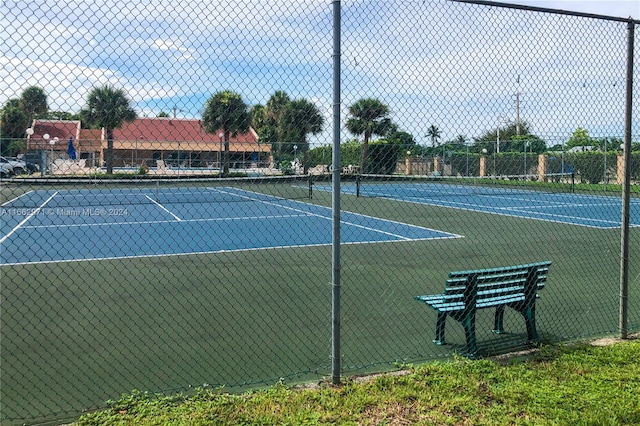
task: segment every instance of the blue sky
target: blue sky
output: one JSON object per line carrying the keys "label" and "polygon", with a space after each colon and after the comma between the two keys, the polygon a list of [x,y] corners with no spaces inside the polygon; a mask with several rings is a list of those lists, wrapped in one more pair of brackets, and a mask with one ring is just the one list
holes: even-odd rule
{"label": "blue sky", "polygon": [[[275,90],[284,90],[292,97],[313,100],[328,121],[324,132],[311,140],[315,144],[330,144],[332,132],[332,6],[329,0],[301,0],[276,2],[265,0],[163,2],[159,0],[105,0],[3,1],[0,5],[1,63],[0,104],[17,95],[26,87],[39,84],[48,95],[51,109],[75,112],[82,108],[90,89],[107,83],[125,89],[140,115],[154,116],[163,111],[182,117],[199,117],[204,102],[216,91],[230,89],[239,92],[249,105],[264,103]],[[348,105],[363,97],[377,97],[391,107],[392,117],[401,129],[413,134],[419,143],[427,143],[426,128],[435,123],[446,138],[479,136],[505,119],[515,120],[515,94],[519,92],[520,116],[551,143],[568,137],[577,126],[585,127],[595,136],[621,137],[623,129],[626,24],[614,23],[455,3],[442,0],[388,1],[342,1],[342,119],[346,121]],[[520,4],[640,19],[638,1],[514,1]],[[638,139],[640,116],[637,106],[634,116],[634,139]],[[636,93],[640,93],[640,61],[636,59]],[[636,58],[640,58],[640,34],[636,34]],[[343,129],[343,139],[352,137]]]}

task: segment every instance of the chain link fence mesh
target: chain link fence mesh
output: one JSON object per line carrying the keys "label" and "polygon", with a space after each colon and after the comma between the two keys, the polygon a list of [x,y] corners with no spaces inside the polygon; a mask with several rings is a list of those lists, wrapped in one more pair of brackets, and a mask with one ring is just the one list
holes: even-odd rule
{"label": "chain link fence mesh", "polygon": [[[217,2],[78,2],[2,2],[1,219],[0,249],[2,345],[1,423],[12,424],[73,417],[137,388],[154,392],[185,392],[201,386],[240,390],[271,383],[321,380],[331,374],[331,170],[341,170],[342,371],[345,375],[385,370],[401,364],[446,357],[468,351],[463,328],[453,320],[447,325],[447,346],[433,345],[437,313],[414,300],[415,295],[442,294],[448,273],[552,260],[548,281],[537,302],[537,328],[543,342],[556,342],[617,333],[619,324],[621,195],[627,34],[625,22],[442,1],[342,2],[341,165],[332,165],[332,4],[318,1],[268,3],[254,0]],[[526,326],[518,312],[505,311],[505,334],[493,334],[493,309],[477,311],[476,332],[481,357],[525,348]],[[633,94],[631,255],[638,249],[639,115],[637,89]],[[630,262],[628,329],[640,329],[639,265]]]}

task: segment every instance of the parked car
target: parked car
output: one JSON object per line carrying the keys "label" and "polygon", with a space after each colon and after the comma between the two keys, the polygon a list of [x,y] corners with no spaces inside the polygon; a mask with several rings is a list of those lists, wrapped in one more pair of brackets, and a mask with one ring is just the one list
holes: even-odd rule
{"label": "parked car", "polygon": [[6,177],[28,173],[27,163],[21,160],[11,159],[4,157],[0,157],[0,172],[3,177]]}
{"label": "parked car", "polygon": [[11,176],[13,172],[12,169],[8,163],[0,163],[0,178],[9,177]]}
{"label": "parked car", "polygon": [[21,154],[17,156],[16,160],[25,162],[27,172],[30,174],[40,171],[40,162],[41,160],[39,152],[35,154],[29,153],[25,154]]}

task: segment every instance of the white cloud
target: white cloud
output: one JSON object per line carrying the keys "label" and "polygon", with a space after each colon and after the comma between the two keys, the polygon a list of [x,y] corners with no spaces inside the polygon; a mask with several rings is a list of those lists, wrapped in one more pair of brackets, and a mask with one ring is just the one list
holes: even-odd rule
{"label": "white cloud", "polygon": [[0,102],[4,103],[9,98],[18,97],[24,88],[35,85],[43,88],[48,97],[51,110],[78,111],[78,105],[83,106],[89,90],[94,86],[118,82],[117,74],[111,70],[85,67],[53,62],[48,62],[37,60],[0,57],[0,61],[3,71],[3,77],[0,83]]}
{"label": "white cloud", "polygon": [[[53,108],[75,112],[84,105],[86,95],[93,86],[108,83],[124,88],[141,108],[179,104],[194,115],[205,98],[216,90],[231,88],[240,92],[252,103],[264,102],[276,90],[285,90],[295,97],[313,98],[325,113],[328,125],[332,118],[332,3],[322,0],[276,2],[265,0],[163,2],[159,0],[105,1],[66,0],[55,2],[4,2],[0,7],[1,55],[0,103],[19,95],[22,89],[34,84],[44,87]],[[401,129],[415,134],[419,141],[429,124],[438,124],[447,138],[462,134],[474,137],[490,128],[498,115],[514,114],[514,93],[520,92],[523,117],[532,121],[538,131],[557,135],[577,125],[618,129],[624,59],[625,25],[436,0],[406,2],[342,1],[342,118],[346,120],[348,105],[363,97],[377,97],[389,104]],[[527,2],[538,6],[569,8],[569,2]],[[608,2],[601,13],[617,11],[616,4],[629,6],[628,2]],[[330,130],[318,138],[330,138]]]}

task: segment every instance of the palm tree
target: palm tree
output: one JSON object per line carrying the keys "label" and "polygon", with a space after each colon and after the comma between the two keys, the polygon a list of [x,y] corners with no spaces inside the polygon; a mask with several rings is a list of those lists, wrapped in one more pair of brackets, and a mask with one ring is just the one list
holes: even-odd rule
{"label": "palm tree", "polygon": [[303,171],[305,175],[308,170],[308,145],[307,136],[309,133],[316,134],[323,130],[324,118],[315,104],[305,99],[290,101],[283,110],[279,119],[278,126],[284,136],[285,142],[289,142],[290,147],[297,144],[303,154]]}
{"label": "palm tree", "polygon": [[431,138],[432,147],[435,147],[438,140],[440,139],[441,135],[440,129],[436,126],[432,125],[428,128],[427,132],[427,136]]}
{"label": "palm tree", "polygon": [[19,100],[19,106],[27,114],[30,124],[36,116],[44,114],[48,111],[47,96],[42,88],[35,86],[30,86],[23,91]]}
{"label": "palm tree", "polygon": [[276,91],[269,99],[263,109],[264,115],[264,121],[261,127],[261,132],[264,137],[264,141],[272,145],[272,152],[277,158],[287,149],[283,147],[283,140],[287,138],[282,129],[279,127],[282,115],[291,101],[289,95],[283,91]]}
{"label": "palm tree", "polygon": [[229,139],[231,135],[235,135],[239,133],[244,133],[249,130],[251,119],[247,106],[240,95],[230,90],[216,92],[214,95],[205,102],[202,120],[202,126],[205,131],[209,133],[214,133],[222,129],[224,140],[224,166],[222,175],[227,176],[229,172]]}
{"label": "palm tree", "polygon": [[91,125],[96,128],[104,128],[107,140],[107,151],[106,155],[107,169],[107,174],[113,174],[113,130],[120,127],[126,122],[133,122],[137,117],[136,113],[132,108],[124,90],[105,85],[101,87],[92,89],[87,98],[87,107],[83,112]]}
{"label": "palm tree", "polygon": [[276,91],[269,99],[265,105],[267,118],[269,118],[277,122],[287,106],[291,101],[290,97],[286,92],[282,91]]}
{"label": "palm tree", "polygon": [[360,169],[362,173],[366,172],[366,167],[368,155],[369,142],[372,135],[385,135],[393,128],[393,124],[389,116],[390,112],[389,107],[377,99],[371,98],[365,98],[357,101],[349,107],[349,113],[352,117],[347,120],[346,125],[347,129],[352,133],[356,135],[363,134],[364,136]]}

